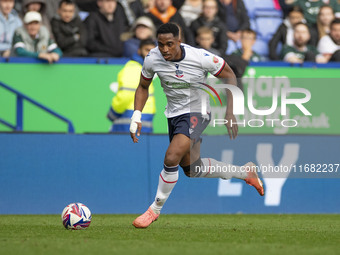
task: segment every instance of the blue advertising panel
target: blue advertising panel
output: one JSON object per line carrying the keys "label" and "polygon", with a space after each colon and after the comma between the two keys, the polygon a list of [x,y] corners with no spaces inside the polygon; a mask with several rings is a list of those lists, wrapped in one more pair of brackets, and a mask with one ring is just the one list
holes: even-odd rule
{"label": "blue advertising panel", "polygon": [[[102,135],[98,134],[80,135],[52,134],[10,134],[2,133],[0,137],[0,214],[51,214],[60,213],[67,204],[73,202],[82,202],[90,208],[93,214],[110,213],[142,213],[153,200],[157,186],[159,174],[162,169],[164,156],[169,141],[166,135],[143,135],[138,144],[133,144],[129,135]],[[241,180],[201,179],[191,179],[185,176],[180,168],[180,179],[163,209],[163,213],[327,213],[340,213],[340,169],[334,170],[340,162],[340,136],[259,136],[243,135],[232,141],[223,136],[204,136],[201,151],[202,158],[209,157],[236,165],[242,165],[250,161],[262,166],[290,166],[290,172],[282,172],[274,176],[268,172],[262,172],[266,193],[264,197],[260,197],[254,189]],[[313,170],[312,163],[316,169],[319,163],[326,170],[319,172]]]}

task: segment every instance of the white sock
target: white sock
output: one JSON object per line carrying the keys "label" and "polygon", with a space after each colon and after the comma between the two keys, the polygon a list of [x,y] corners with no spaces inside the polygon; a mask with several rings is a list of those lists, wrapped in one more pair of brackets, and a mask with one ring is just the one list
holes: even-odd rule
{"label": "white sock", "polygon": [[207,178],[218,178],[229,179],[233,178],[244,179],[247,177],[247,173],[243,167],[233,165],[218,161],[214,159],[210,158],[203,158],[202,157],[201,162],[202,160],[201,169],[196,168],[195,175],[194,177]]}
{"label": "white sock", "polygon": [[157,192],[155,199],[155,200],[150,207],[156,214],[160,214],[160,212],[164,204],[170,195],[172,190],[174,187],[178,179],[178,166],[172,167],[168,167],[164,165],[164,168],[160,174],[159,178],[159,182]]}

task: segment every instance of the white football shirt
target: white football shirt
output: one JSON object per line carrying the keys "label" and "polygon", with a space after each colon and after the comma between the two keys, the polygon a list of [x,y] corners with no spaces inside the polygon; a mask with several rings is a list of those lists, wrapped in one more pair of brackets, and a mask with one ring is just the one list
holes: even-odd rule
{"label": "white football shirt", "polygon": [[318,51],[322,54],[334,54],[335,51],[340,50],[340,45],[335,44],[335,43],[331,38],[329,35],[325,35],[327,36],[323,36],[320,40],[317,47]]}
{"label": "white football shirt", "polygon": [[[202,49],[195,48],[185,44],[181,44],[182,52],[182,58],[177,61],[167,61],[165,60],[157,47],[151,50],[144,60],[142,71],[143,78],[147,80],[151,80],[156,72],[160,79],[163,90],[166,95],[168,103],[165,112],[166,117],[170,118],[187,113],[197,112],[201,112],[202,104],[203,103],[208,111],[210,110],[209,98],[208,94],[202,89],[209,90],[204,84],[206,84],[208,71],[215,76],[218,76],[225,66],[225,62],[222,58]],[[202,98],[206,100],[205,104],[202,102]]]}

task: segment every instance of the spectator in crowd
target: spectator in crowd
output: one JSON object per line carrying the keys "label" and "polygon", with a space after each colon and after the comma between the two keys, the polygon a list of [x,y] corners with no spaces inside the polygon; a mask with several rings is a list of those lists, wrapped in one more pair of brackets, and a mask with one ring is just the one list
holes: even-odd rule
{"label": "spectator in crowd", "polygon": [[150,38],[154,40],[155,40],[155,28],[153,23],[150,18],[146,17],[147,16],[143,16],[138,18],[135,22],[132,27],[131,32],[124,33],[122,36],[123,37],[122,39],[124,42],[124,57],[126,57],[130,58],[135,54],[138,52],[139,47],[141,40],[144,40]]}
{"label": "spectator in crowd", "polygon": [[[235,74],[237,78],[241,78],[243,75],[248,64],[248,61],[243,60],[240,56],[232,54],[233,55],[225,55],[225,53],[221,54],[217,49],[212,48],[214,41],[215,40],[213,31],[210,28],[206,27],[202,27],[198,29],[197,33],[196,40],[198,47],[200,47],[214,54],[220,55],[221,57],[225,59]],[[238,86],[242,91],[243,89],[243,85],[241,79],[238,79],[237,84],[238,82]]]}
{"label": "spectator in crowd", "polygon": [[241,31],[250,28],[250,24],[247,10],[244,4],[243,0],[218,0],[219,7],[218,8],[219,11],[218,14],[221,20],[226,24],[227,30],[227,37],[235,42],[239,41],[241,37]]}
{"label": "spectator in crowd", "polygon": [[294,42],[293,46],[284,45],[282,49],[281,58],[285,61],[291,63],[302,63],[305,61],[310,61],[320,63],[324,63],[327,61],[325,57],[318,53],[318,52],[314,46],[307,44],[310,39],[310,34],[309,29],[307,25],[303,23],[299,23],[294,26]]}
{"label": "spectator in crowd", "polygon": [[154,6],[155,0],[141,0],[142,2],[142,3],[144,10],[145,13],[148,13],[150,9],[152,9]]}
{"label": "spectator in crowd", "polygon": [[46,60],[50,63],[57,62],[62,55],[62,51],[58,47],[51,37],[49,32],[47,28],[42,25],[41,26],[42,18],[40,13],[31,11],[26,13],[24,17],[24,26],[18,28],[15,32],[13,39],[13,54],[17,56],[28,57],[32,57]]}
{"label": "spectator in crowd", "polygon": [[330,30],[330,25],[333,20],[334,20],[335,16],[332,7],[326,5],[321,7],[317,18],[317,25],[318,39],[320,39],[324,36],[329,34]]}
{"label": "spectator in crowd", "polygon": [[144,15],[145,14],[143,6],[140,0],[118,0],[118,1],[122,6],[128,20],[129,26],[132,26],[136,19],[137,18]]}
{"label": "spectator in crowd", "polygon": [[278,0],[279,4],[284,15],[284,17],[287,17],[290,12],[295,1],[296,0]]}
{"label": "spectator in crowd", "polygon": [[14,33],[17,28],[22,26],[22,22],[17,13],[13,8],[15,3],[15,0],[0,0],[0,57],[4,57],[6,58],[10,56],[11,50],[12,41]]}
{"label": "spectator in crowd", "polygon": [[333,20],[330,26],[330,34],[322,37],[319,42],[318,47],[319,52],[323,54],[327,61],[338,62],[340,61],[340,19],[338,18],[334,20]]}
{"label": "spectator in crowd", "polygon": [[122,7],[118,4],[116,0],[97,0],[97,2],[99,9],[97,12],[93,12],[89,15],[85,21],[85,24],[87,28],[87,49],[92,57],[123,57],[123,43],[120,39],[121,34],[128,30],[128,22],[126,16]]}
{"label": "spectator in crowd", "polygon": [[[205,26],[198,28],[196,35],[196,40],[197,46],[206,50],[214,54],[219,55],[221,54],[217,49],[213,48],[213,45],[215,40],[214,33],[209,27],[203,27]],[[224,56],[224,53],[223,55],[221,56]]]}
{"label": "spectator in crowd", "polygon": [[23,0],[22,3],[22,18],[27,12],[32,11],[38,12],[41,14],[42,18],[42,25],[46,27],[49,31],[52,37],[53,37],[50,21],[47,15],[46,11],[47,9],[46,4],[46,0]]}
{"label": "spectator in crowd", "polygon": [[269,43],[269,56],[271,60],[279,60],[279,57],[277,53],[277,48],[280,42],[281,43],[289,46],[293,46],[294,36],[294,28],[293,28],[296,24],[301,22],[303,23],[305,22],[304,17],[302,11],[298,8],[294,8],[289,12],[288,16],[279,27],[275,34],[273,36]]}
{"label": "spectator in crowd", "polygon": [[[118,74],[118,92],[114,97],[109,111],[106,117],[113,122],[110,132],[125,132],[129,133],[130,124],[130,120],[134,111],[134,95],[139,83],[142,67],[144,59],[150,50],[155,47],[155,42],[151,39],[141,40],[137,55],[136,53]],[[148,133],[152,133],[152,122],[156,107],[155,106],[154,88],[152,82],[149,88],[149,96],[143,111],[142,121],[143,123],[142,132]]]}
{"label": "spectator in crowd", "polygon": [[185,0],[183,5],[179,11],[184,20],[187,27],[190,27],[191,23],[199,17],[199,16],[202,12],[202,0]]}
{"label": "spectator in crowd", "polygon": [[176,9],[172,4],[172,0],[155,0],[155,6],[151,9],[150,9],[148,14],[147,12],[147,16],[150,17],[154,24],[156,28],[156,29],[161,25],[165,23],[171,22],[175,23],[182,28],[182,41],[190,45],[194,45],[194,40],[193,35],[191,31],[185,24],[184,20]]}
{"label": "spectator in crowd", "polygon": [[316,26],[317,16],[321,7],[325,4],[323,0],[297,0],[294,2],[294,6],[298,6],[302,11],[306,20],[308,25],[312,26]]}
{"label": "spectator in crowd", "polygon": [[256,32],[250,29],[246,29],[241,32],[241,48],[232,53],[239,56],[243,59],[248,62],[258,62],[263,61],[263,57],[258,54],[254,51],[253,52],[253,47],[256,41]]}
{"label": "spectator in crowd", "polygon": [[87,52],[85,48],[86,44],[86,30],[82,22],[79,17],[75,15],[76,6],[73,0],[60,0],[58,12],[59,16],[54,17],[51,22],[53,32],[57,43],[63,52],[64,56],[69,57],[79,57],[86,56]]}
{"label": "spectator in crowd", "polygon": [[46,14],[49,20],[50,20],[55,17],[58,11],[60,3],[61,0],[45,0],[46,2]]}
{"label": "spectator in crowd", "polygon": [[203,0],[203,10],[201,16],[191,23],[191,29],[194,33],[195,37],[197,37],[197,32],[200,27],[209,27],[214,33],[214,37],[215,39],[212,48],[217,49],[220,53],[217,55],[221,55],[225,54],[228,44],[228,39],[226,35],[227,30],[225,24],[221,21],[217,15],[218,9],[216,0]]}

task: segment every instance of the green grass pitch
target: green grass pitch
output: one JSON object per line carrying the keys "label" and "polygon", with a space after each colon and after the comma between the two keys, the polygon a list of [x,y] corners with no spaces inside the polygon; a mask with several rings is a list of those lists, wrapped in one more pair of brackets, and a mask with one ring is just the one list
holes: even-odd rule
{"label": "green grass pitch", "polygon": [[136,215],[93,215],[92,223],[87,230],[73,231],[64,229],[59,215],[27,215],[22,216],[2,215],[0,219],[0,254],[4,255],[19,254],[93,254],[97,255],[106,254],[172,254],[176,255],[189,254],[246,254],[250,255],[265,254],[340,254],[340,215],[163,215],[147,229],[135,229],[131,224]]}

